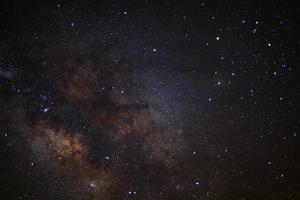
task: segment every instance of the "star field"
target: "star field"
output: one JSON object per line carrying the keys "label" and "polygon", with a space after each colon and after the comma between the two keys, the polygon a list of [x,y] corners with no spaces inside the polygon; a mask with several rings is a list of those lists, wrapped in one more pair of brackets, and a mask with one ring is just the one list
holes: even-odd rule
{"label": "star field", "polygon": [[1,1],[0,9],[0,199],[36,200],[61,199],[130,200],[182,200],[197,199],[205,200],[300,199],[298,175],[299,171],[299,90],[299,40],[297,25],[299,13],[295,1],[245,1],[236,3],[223,1],[95,1],[78,1]]}

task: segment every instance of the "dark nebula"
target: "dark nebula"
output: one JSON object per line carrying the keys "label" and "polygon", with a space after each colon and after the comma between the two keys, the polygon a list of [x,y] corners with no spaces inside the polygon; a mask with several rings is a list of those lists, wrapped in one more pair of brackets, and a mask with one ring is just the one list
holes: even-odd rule
{"label": "dark nebula", "polygon": [[293,200],[300,199],[299,174],[300,87],[299,60],[299,9],[294,1],[218,1],[178,1],[164,0],[104,1],[96,0],[68,1],[2,0],[0,6],[0,200],[89,200],[124,200],[128,199],[147,200]]}

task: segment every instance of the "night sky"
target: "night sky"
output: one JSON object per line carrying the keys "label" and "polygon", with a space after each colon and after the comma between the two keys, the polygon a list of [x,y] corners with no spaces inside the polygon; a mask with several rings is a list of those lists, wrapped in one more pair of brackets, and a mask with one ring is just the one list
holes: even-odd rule
{"label": "night sky", "polygon": [[0,6],[0,200],[7,200],[177,200],[300,200],[300,180],[299,142],[300,126],[299,18],[300,13],[295,1],[184,1],[162,0],[104,1],[96,0],[68,1],[2,0]]}

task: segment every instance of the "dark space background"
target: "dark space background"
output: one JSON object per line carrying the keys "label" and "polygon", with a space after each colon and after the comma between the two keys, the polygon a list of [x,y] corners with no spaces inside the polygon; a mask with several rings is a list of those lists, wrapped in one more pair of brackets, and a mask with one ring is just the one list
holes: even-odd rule
{"label": "dark space background", "polygon": [[177,200],[181,199],[220,200],[247,200],[300,199],[299,174],[300,86],[299,67],[299,9],[295,1],[173,1],[169,0],[101,1],[97,0],[75,1],[64,1],[2,0],[0,7],[0,199],[37,200],[60,199],[137,200]]}

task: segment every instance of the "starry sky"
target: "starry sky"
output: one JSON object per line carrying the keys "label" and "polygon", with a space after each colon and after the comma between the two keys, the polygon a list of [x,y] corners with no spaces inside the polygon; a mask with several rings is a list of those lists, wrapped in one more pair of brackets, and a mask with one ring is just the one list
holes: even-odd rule
{"label": "starry sky", "polygon": [[295,1],[180,1],[162,0],[102,1],[96,0],[72,1],[2,0],[0,6],[0,200],[7,200],[187,200],[293,200],[300,199],[299,172],[300,91],[299,54],[299,11]]}

